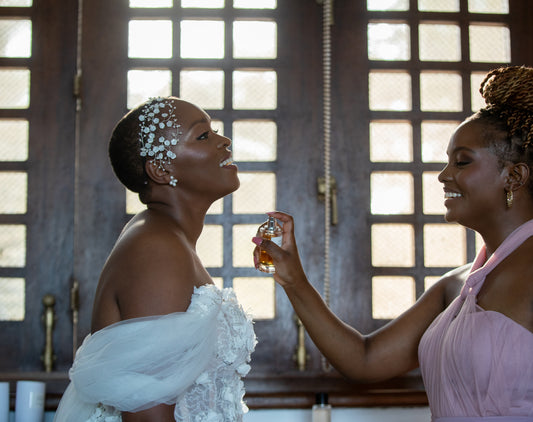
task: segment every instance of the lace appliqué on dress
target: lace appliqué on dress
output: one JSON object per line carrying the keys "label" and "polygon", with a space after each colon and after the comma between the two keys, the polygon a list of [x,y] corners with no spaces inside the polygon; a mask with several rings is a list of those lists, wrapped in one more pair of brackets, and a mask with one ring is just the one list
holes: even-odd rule
{"label": "lace appliqu\u00e9 on dress", "polygon": [[109,406],[103,405],[99,403],[94,412],[91,416],[86,422],[121,422],[122,420],[121,416],[121,412]]}
{"label": "lace appliqu\u00e9 on dress", "polygon": [[[195,289],[188,311],[197,315],[208,315],[217,304],[221,303],[220,311],[216,317],[217,328],[216,333],[217,337],[214,356],[209,363],[206,370],[197,377],[194,383],[177,398],[174,415],[177,422],[240,422],[248,409],[243,400],[244,392],[244,382],[240,379],[250,371],[249,360],[257,342],[254,331],[251,317],[245,313],[239,304],[232,289],[219,290],[214,285],[206,285]],[[87,422],[122,422],[121,413],[112,407],[99,404]]]}
{"label": "lace appliqu\u00e9 on dress", "polygon": [[176,408],[175,416],[177,421],[206,422],[235,422],[242,421],[242,417],[248,410],[243,400],[244,392],[244,382],[240,379],[250,371],[249,361],[256,344],[256,339],[251,318],[243,310],[239,304],[232,289],[225,289],[218,294],[222,294],[222,307],[217,319],[218,328],[217,333],[216,357],[209,366],[196,380],[195,384],[188,389],[179,399]]}

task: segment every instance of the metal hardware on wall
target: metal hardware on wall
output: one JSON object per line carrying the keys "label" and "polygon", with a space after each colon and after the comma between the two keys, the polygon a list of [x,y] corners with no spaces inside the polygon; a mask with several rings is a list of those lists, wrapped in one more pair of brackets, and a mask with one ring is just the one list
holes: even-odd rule
{"label": "metal hardware on wall", "polygon": [[54,309],[55,303],[55,298],[52,294],[47,294],[43,297],[42,302],[45,308],[42,318],[45,328],[45,348],[41,358],[45,372],[52,372],[53,364],[56,358],[53,349],[53,330],[55,325],[56,317]]}
{"label": "metal hardware on wall", "polygon": [[309,357],[306,350],[305,343],[305,328],[303,324],[296,314],[294,315],[294,319],[297,325],[297,334],[298,338],[297,347],[293,359],[296,363],[299,371],[303,372],[306,368],[307,361]]}
{"label": "metal hardware on wall", "polygon": [[[330,182],[329,186],[330,196],[330,224],[333,225],[338,225],[337,195],[337,188],[336,179],[332,176],[330,176]],[[318,199],[325,202],[326,183],[324,177],[318,177],[317,183]]]}

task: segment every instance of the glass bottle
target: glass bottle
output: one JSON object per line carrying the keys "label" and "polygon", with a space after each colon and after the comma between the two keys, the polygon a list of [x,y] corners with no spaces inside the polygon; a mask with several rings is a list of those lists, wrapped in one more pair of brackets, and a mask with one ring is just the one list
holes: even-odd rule
{"label": "glass bottle", "polygon": [[[259,231],[258,235],[263,238],[271,241],[275,243],[279,246],[281,246],[282,234],[282,229],[281,227],[274,217],[269,216],[268,220],[259,227]],[[258,269],[261,271],[272,274],[275,273],[275,267],[271,256],[265,251],[260,248],[259,260],[259,264]]]}
{"label": "glass bottle", "polygon": [[331,422],[331,405],[328,404],[328,393],[317,393],[316,396],[316,404],[313,405],[312,410],[312,422]]}

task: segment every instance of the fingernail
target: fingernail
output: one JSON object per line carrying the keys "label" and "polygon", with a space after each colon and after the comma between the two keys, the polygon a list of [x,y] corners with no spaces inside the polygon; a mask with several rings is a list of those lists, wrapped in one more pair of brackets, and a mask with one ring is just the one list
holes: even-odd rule
{"label": "fingernail", "polygon": [[263,240],[263,238],[259,237],[253,237],[252,240],[252,242],[256,244],[258,246],[260,246]]}

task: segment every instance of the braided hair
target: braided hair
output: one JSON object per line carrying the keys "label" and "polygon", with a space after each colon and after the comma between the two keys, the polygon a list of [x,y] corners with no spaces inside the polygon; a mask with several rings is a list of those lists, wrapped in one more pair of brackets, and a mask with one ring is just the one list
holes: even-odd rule
{"label": "braided hair", "polygon": [[[487,74],[480,87],[480,92],[487,105],[472,116],[467,120],[475,120],[483,124],[484,136],[488,146],[497,156],[502,167],[507,162],[525,162],[529,167],[533,176],[533,68],[524,66],[509,66],[495,69]],[[533,183],[530,183],[530,191],[533,197]]]}

